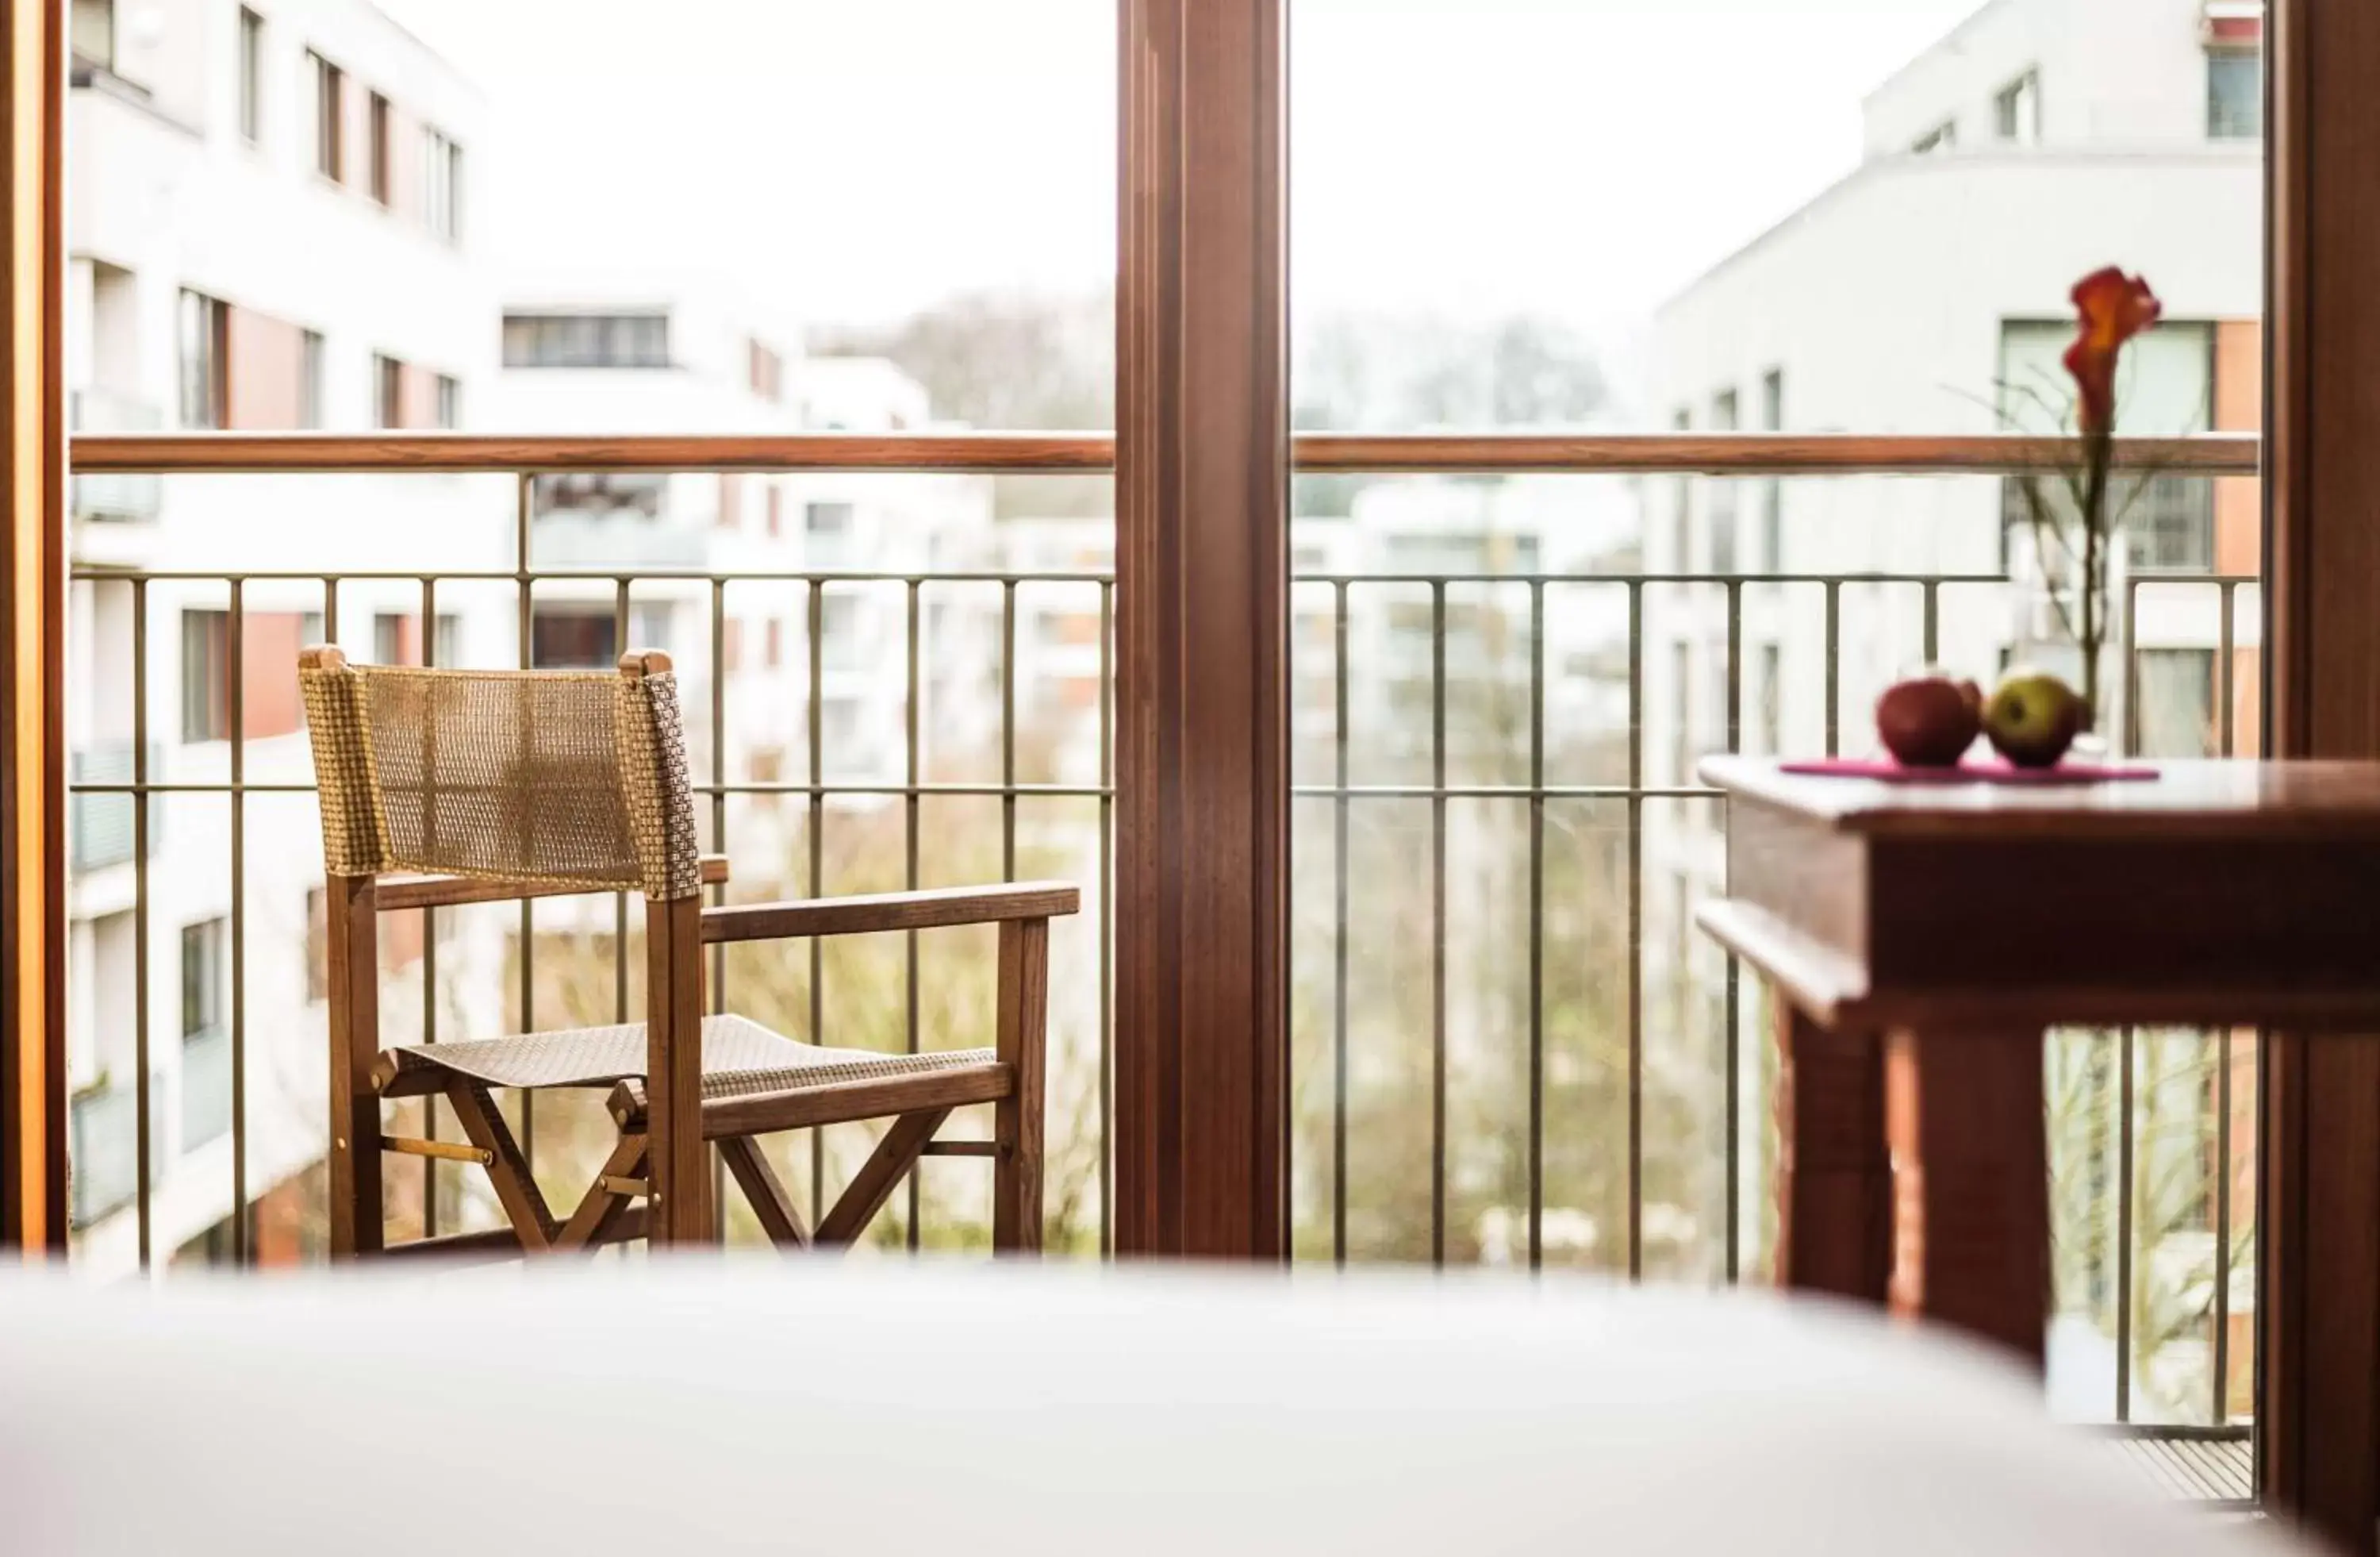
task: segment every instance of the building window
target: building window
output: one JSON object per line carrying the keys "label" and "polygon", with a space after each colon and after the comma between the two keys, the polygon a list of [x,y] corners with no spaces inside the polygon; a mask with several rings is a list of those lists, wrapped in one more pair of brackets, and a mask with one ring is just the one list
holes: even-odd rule
{"label": "building window", "polygon": [[385,665],[415,665],[429,664],[451,668],[459,664],[460,616],[450,613],[439,614],[431,660],[422,658],[419,614],[400,613],[377,613],[374,617],[374,663]]}
{"label": "building window", "polygon": [[[1718,574],[1730,574],[1738,570],[1738,482],[1719,477],[1709,483],[1708,527],[1710,571]],[[1738,430],[1740,418],[1738,393],[1730,390],[1714,396],[1711,425],[1713,432],[1730,432]]]}
{"label": "building window", "polygon": [[1919,137],[1912,145],[1912,153],[1921,155],[1953,150],[1957,143],[1957,126],[1954,121],[1945,123]]}
{"label": "building window", "polygon": [[70,50],[74,59],[104,70],[113,70],[115,25],[114,0],[73,0],[70,15]]}
{"label": "building window", "polygon": [[532,659],[535,669],[610,669],[615,667],[619,654],[615,619],[608,613],[571,612],[540,612],[532,623]]}
{"label": "building window", "polygon": [[239,133],[251,144],[261,142],[262,102],[263,20],[257,13],[243,6],[238,15],[238,69],[237,85]]}
{"label": "building window", "polygon": [[309,430],[320,430],[327,425],[324,402],[325,387],[325,340],[321,333],[309,330],[301,334],[299,426]]}
{"label": "building window", "polygon": [[230,733],[230,646],[228,612],[218,610],[185,610],[182,618],[182,733],[185,743],[201,743],[227,739]]}
{"label": "building window", "polygon": [[462,148],[437,128],[424,128],[424,197],[423,220],[432,234],[451,243],[459,239]]}
{"label": "building window", "polygon": [[443,430],[456,430],[460,425],[460,382],[451,375],[438,374],[434,381],[434,415],[436,427]]}
{"label": "building window", "polygon": [[772,484],[766,491],[766,512],[765,516],[766,534],[772,539],[781,538],[783,531],[783,493],[782,488]]}
{"label": "building window", "polygon": [[1995,97],[1995,130],[1998,141],[2022,145],[2037,144],[2041,137],[2041,104],[2038,71],[2030,71],[2000,91]]}
{"label": "building window", "polygon": [[2213,140],[2257,140],[2264,135],[2265,86],[2262,51],[2228,48],[2210,51],[2207,56],[2207,135]]}
{"label": "building window", "polygon": [[393,183],[391,132],[391,106],[388,100],[379,92],[371,92],[368,103],[368,163],[369,192],[371,199],[384,207],[391,202]]}
{"label": "building window", "polygon": [[320,175],[335,182],[341,179],[344,167],[344,71],[310,50],[307,57],[313,84],[314,108],[314,168]]}
{"label": "building window", "polygon": [[748,342],[748,385],[755,394],[772,402],[781,401],[783,397],[783,362],[780,355],[756,340]]}
{"label": "building window", "polygon": [[515,314],[506,316],[504,327],[504,366],[515,368],[651,369],[670,366],[668,316],[658,312],[606,314]]}
{"label": "building window", "polygon": [[767,620],[765,626],[765,664],[771,669],[778,668],[783,663],[783,623],[779,618],[771,617]]}
{"label": "building window", "polygon": [[375,354],[373,359],[373,419],[375,427],[384,430],[401,429],[405,424],[403,393],[405,369],[399,360],[382,354]]}
{"label": "building window", "polygon": [[629,514],[646,520],[658,519],[663,512],[668,477],[654,474],[607,472],[581,472],[535,478],[532,516],[540,518],[554,513]]}
{"label": "building window", "polygon": [[[2150,476],[2124,529],[2130,563],[2134,572],[2210,573],[2214,563],[2214,482],[2164,471]],[[2116,500],[2121,504],[2126,494],[2120,488]]]}
{"label": "building window", "polygon": [[228,919],[216,918],[184,926],[181,937],[181,1033],[185,1042],[213,1034],[225,1024],[225,966],[228,934]]}
{"label": "building window", "polygon": [[[1762,480],[1760,492],[1762,541],[1761,565],[1773,572],[1783,572],[1785,564],[1782,542],[1783,480],[1772,476]],[[1767,372],[1762,380],[1760,430],[1770,434],[1782,432],[1784,423],[1784,376],[1781,369]]]}
{"label": "building window", "polygon": [[855,505],[848,502],[811,502],[805,506],[805,531],[809,538],[820,540],[842,540],[850,533]]}
{"label": "building window", "polygon": [[228,321],[225,304],[194,291],[183,290],[179,298],[179,410],[183,427],[219,430],[226,425],[228,400]]}

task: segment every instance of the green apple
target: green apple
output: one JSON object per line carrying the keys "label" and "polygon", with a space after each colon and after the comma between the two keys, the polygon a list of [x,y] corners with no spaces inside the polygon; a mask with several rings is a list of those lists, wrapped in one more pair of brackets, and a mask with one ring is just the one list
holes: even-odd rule
{"label": "green apple", "polygon": [[2016,671],[2005,677],[1984,708],[1983,727],[1993,747],[2011,763],[2021,767],[2051,768],[2067,753],[2085,724],[2082,699],[2056,676],[2034,671]]}

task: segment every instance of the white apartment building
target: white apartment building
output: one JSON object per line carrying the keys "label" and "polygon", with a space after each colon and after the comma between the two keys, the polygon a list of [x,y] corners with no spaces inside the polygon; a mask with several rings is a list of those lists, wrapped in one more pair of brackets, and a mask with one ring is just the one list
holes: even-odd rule
{"label": "white apartment building", "polygon": [[[2134,346],[2119,393],[2119,431],[2165,435],[2259,425],[2263,274],[2261,6],[2229,0],[1993,0],[1866,99],[1864,160],[1852,173],[1687,287],[1658,318],[1658,416],[1674,428],[1885,434],[2053,430],[2035,392],[2062,404],[2074,281],[2108,263],[2145,275],[2165,301],[2165,323]],[[1943,586],[1933,659],[1987,683],[2017,657],[2071,669],[2071,651],[2046,643],[2027,542],[2005,539],[2003,481],[1965,477],[1647,482],[1645,547],[1651,572],[2015,577],[2020,586]],[[1742,586],[1741,748],[1810,756],[1826,750],[1830,676],[1841,749],[1855,755],[1873,747],[1870,708],[1883,687],[1928,657],[1920,587],[1843,584],[1837,654],[1829,658],[1821,585]],[[2180,586],[2142,591],[2139,708],[2122,706],[2123,675],[2110,675],[2107,729],[2138,717],[2146,750],[2195,756],[2208,742],[2222,677],[2233,680],[2239,729],[2252,742],[2257,631],[2252,590],[2240,592],[2234,663],[2217,665],[2217,591]],[[1724,590],[1706,586],[1649,590],[1644,721],[1650,781],[1686,785],[1701,754],[1727,748],[1730,675]],[[1691,902],[1723,883],[1721,820],[1709,806],[1647,809],[1648,1011],[1716,1012],[1718,964],[1690,930]],[[2156,481],[2133,517],[2128,570],[2247,576],[2258,570],[2257,482]],[[1754,1091],[1745,1102],[1742,1162],[1755,1164],[1767,1105]]]}
{"label": "white apartment building", "polygon": [[[497,308],[472,258],[484,106],[468,81],[363,0],[74,0],[68,139],[67,372],[79,429],[364,430],[454,426],[493,379]],[[134,1124],[144,934],[135,890],[143,874],[154,1260],[227,1243],[235,1189],[231,1053],[236,1028],[245,1051],[244,1178],[258,1259],[294,1259],[308,1233],[299,1174],[323,1152],[322,970],[310,924],[320,906],[320,837],[310,797],[181,793],[152,800],[146,860],[134,858],[134,802],[126,795],[78,795],[71,803],[70,1063],[78,1259],[106,1272],[136,1263]],[[67,718],[74,774],[87,783],[131,781],[140,751],[152,784],[303,785],[310,773],[294,672],[305,641],[334,637],[359,659],[420,657],[422,586],[362,573],[509,566],[509,484],[457,477],[78,478],[71,504],[77,568],[189,574],[255,573],[237,588],[210,578],[74,584]],[[432,644],[441,659],[504,663],[511,653],[510,615],[439,595]],[[462,943],[441,962],[442,1024],[493,1023],[498,979],[479,951]],[[388,1030],[405,1034],[421,1021],[419,936],[393,930],[385,945]],[[343,578],[333,602],[319,578],[266,578],[289,570]]]}
{"label": "white apartment building", "polygon": [[[607,664],[627,648],[663,648],[678,664],[696,782],[802,785],[811,779],[812,643],[816,644],[819,780],[827,785],[887,788],[906,783],[910,577],[933,572],[981,572],[991,565],[990,485],[985,479],[905,474],[585,473],[539,478],[531,489],[531,557],[541,574],[533,606],[533,663],[547,667]],[[789,433],[804,431],[892,432],[929,425],[925,392],[888,363],[874,359],[802,359],[799,332],[707,279],[633,280],[601,274],[512,284],[504,310],[504,371],[492,397],[494,423],[520,432]],[[998,709],[983,695],[999,605],[997,585],[921,585],[917,590],[921,771],[941,752],[994,741]],[[740,881],[797,882],[791,807],[764,795],[727,808]],[[713,712],[722,715],[727,743],[713,754]],[[892,796],[836,797],[835,805],[880,804]],[[627,579],[625,639],[620,635],[621,579]]]}

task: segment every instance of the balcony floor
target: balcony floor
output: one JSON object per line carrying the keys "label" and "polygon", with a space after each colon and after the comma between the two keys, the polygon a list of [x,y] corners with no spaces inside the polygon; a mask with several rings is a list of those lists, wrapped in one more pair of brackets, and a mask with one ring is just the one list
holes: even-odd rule
{"label": "balcony floor", "polygon": [[2104,1441],[2111,1453],[2177,1500],[2228,1509],[2249,1509],[2253,1502],[2253,1449],[2249,1438],[2165,1437],[2151,1430],[2138,1434],[2110,1435]]}

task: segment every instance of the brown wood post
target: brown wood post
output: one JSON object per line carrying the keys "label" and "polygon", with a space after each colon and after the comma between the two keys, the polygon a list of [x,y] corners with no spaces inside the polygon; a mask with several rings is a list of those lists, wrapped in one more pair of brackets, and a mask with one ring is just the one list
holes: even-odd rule
{"label": "brown wood post", "polygon": [[1123,1253],[1278,1260],[1286,1257],[1287,532],[1289,449],[1286,393],[1284,22],[1282,0],[1121,0],[1122,166],[1118,346],[1117,555],[1119,650],[1115,1248]]}
{"label": "brown wood post", "polygon": [[[2380,472],[2371,450],[2380,445],[2380,297],[2368,279],[2380,256],[2380,8],[2327,0],[2277,0],[2267,7],[2272,82],[2268,130],[2270,239],[2267,312],[2266,498],[2269,593],[2268,749],[2279,757],[2380,759]],[[2347,1551],[2374,1552],[2380,1511],[2380,1039],[2273,1035],[2265,1049],[2264,1199],[2256,1219],[2261,1278],[2260,1490],[2270,1508]]]}
{"label": "brown wood post", "polygon": [[1780,1060],[1776,1104],[1781,1153],[1778,1183],[1779,1245],[1778,1280],[1787,1288],[1883,1304],[1891,1267],[1891,1170],[1887,1149],[1883,1045],[1874,1032],[1833,1032],[1810,1020],[1779,997],[1777,1038]]}
{"label": "brown wood post", "polygon": [[1002,1252],[1034,1252],[1042,1247],[1049,920],[1032,919],[1002,921],[998,931],[998,973],[997,1053],[1014,1077],[1013,1090],[996,1104],[992,1247]]}
{"label": "brown wood post", "polygon": [[701,1113],[701,1040],[703,971],[699,932],[700,897],[646,904],[649,1174],[651,1194],[650,1238],[653,1247],[715,1243],[717,1223],[711,1210],[712,1175]]}
{"label": "brown wood post", "polygon": [[379,1252],[384,1245],[381,1102],[370,1078],[379,1049],[377,918],[376,881],[372,878],[332,876],[325,878],[324,901],[330,1066],[329,1100],[331,1256],[335,1259]]}
{"label": "brown wood post", "polygon": [[0,1246],[63,1253],[68,1234],[67,1137],[64,650],[66,426],[62,395],[64,0],[0,0],[6,62],[0,65],[0,191],[5,191],[6,238],[0,274],[0,480],[6,488],[0,518]]}

